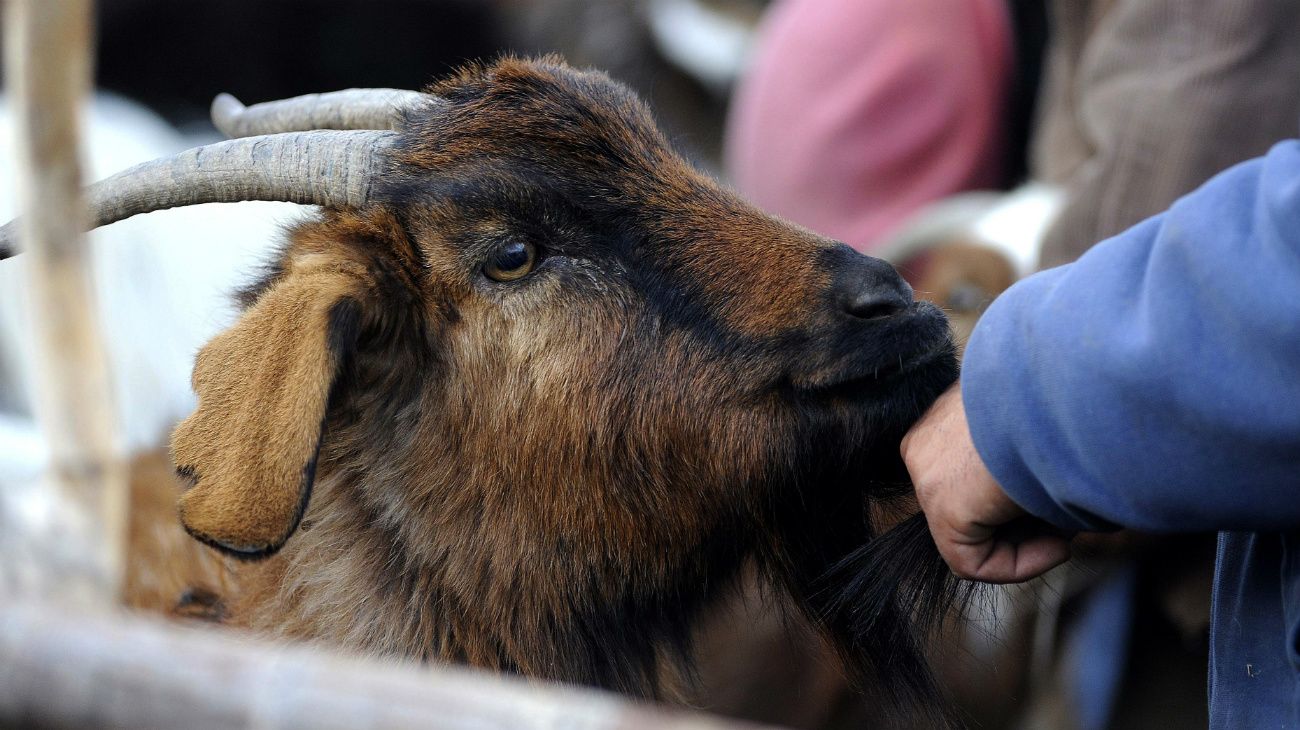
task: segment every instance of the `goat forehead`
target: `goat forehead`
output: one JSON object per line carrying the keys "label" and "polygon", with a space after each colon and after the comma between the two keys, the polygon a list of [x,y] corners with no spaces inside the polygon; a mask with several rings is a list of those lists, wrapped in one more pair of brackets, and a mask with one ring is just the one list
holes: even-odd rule
{"label": "goat forehead", "polygon": [[410,112],[405,121],[405,162],[427,169],[441,169],[460,160],[486,157],[528,160],[544,165],[594,168],[652,166],[669,151],[647,107],[631,91],[601,73],[581,71],[550,64],[507,59],[491,67],[474,69],[429,88],[446,102]]}
{"label": "goat forehead", "polygon": [[656,274],[641,281],[661,285],[669,299],[678,291],[713,320],[748,337],[766,338],[776,332],[799,328],[822,303],[821,293],[831,279],[819,252],[832,243],[763,214],[709,180],[672,151],[656,127],[646,107],[629,90],[602,74],[539,63],[508,60],[432,88],[450,102],[445,108],[409,118],[398,161],[411,188],[491,212],[511,210],[519,221],[547,218],[558,200],[595,232],[592,243],[619,257],[633,270]]}

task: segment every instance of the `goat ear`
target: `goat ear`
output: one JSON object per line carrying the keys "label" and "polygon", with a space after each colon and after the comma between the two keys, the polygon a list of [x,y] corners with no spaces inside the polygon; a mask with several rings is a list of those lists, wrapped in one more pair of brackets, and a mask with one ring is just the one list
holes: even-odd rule
{"label": "goat ear", "polygon": [[200,401],[197,409],[174,430],[171,447],[177,470],[194,485],[180,498],[180,518],[187,531],[201,541],[239,557],[256,558],[272,554],[294,533],[308,504],[329,401],[340,372],[356,342],[361,316],[361,276],[334,265],[310,267],[298,266],[259,297],[236,324],[209,342],[198,355],[192,382]]}

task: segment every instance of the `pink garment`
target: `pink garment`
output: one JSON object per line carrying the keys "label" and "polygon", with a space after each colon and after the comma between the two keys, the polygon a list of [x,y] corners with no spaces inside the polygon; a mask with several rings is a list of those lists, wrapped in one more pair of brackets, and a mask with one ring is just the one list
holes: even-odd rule
{"label": "pink garment", "polygon": [[1005,0],[779,0],[763,22],[751,66],[733,98],[726,143],[727,168],[737,191],[767,210],[867,252],[922,205],[963,190],[996,187],[1001,183],[1004,111],[1012,63],[1012,33]]}

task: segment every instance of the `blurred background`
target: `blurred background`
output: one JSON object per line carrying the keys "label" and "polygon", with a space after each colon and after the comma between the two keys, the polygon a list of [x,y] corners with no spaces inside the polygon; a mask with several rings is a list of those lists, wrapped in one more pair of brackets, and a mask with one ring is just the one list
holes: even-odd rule
{"label": "blurred background", "polygon": [[[87,117],[87,176],[100,178],[134,163],[217,139],[206,112],[214,94],[228,91],[247,103],[351,87],[419,88],[464,63],[509,54],[559,53],[574,65],[601,68],[641,93],[680,152],[764,208],[895,263],[922,295],[946,307],[961,340],[996,294],[1039,267],[1070,261],[1098,241],[1154,213],[1217,171],[1294,132],[1290,114],[1228,125],[1225,108],[1183,93],[1190,84],[1223,79],[1226,88],[1252,88],[1251,79],[1275,77],[1276,44],[1268,39],[1243,46],[1249,56],[1214,55],[1223,38],[1185,35],[1179,57],[1213,60],[1166,69],[1144,63],[1137,47],[1159,48],[1151,15],[1178,0],[209,0],[104,0],[98,4],[97,94]],[[1159,539],[1124,533],[1092,540],[1083,559],[1026,588],[994,591],[932,648],[943,682],[978,728],[1204,727],[1206,639],[1212,546],[1207,536]],[[194,351],[234,317],[229,294],[256,271],[284,222],[305,213],[293,205],[253,203],[158,212],[96,231],[91,240],[127,450],[143,455],[158,450],[172,424],[194,407],[188,378]],[[691,702],[706,709],[800,728],[885,727],[869,699],[850,688],[818,640],[752,589],[715,615],[701,633],[701,689]],[[44,458],[31,414],[21,259],[0,264],[0,482],[11,495],[38,478]],[[1118,157],[1109,152],[1105,113],[1140,98],[1166,113],[1126,123],[1146,144]],[[11,217],[14,199],[8,146],[0,154],[0,217]],[[1260,16],[1292,0],[1248,0]],[[1264,32],[1287,24],[1262,22],[1230,32]],[[11,135],[5,103],[0,99],[0,134]]]}
{"label": "blurred background", "polygon": [[198,3],[151,0],[112,0],[99,3],[98,83],[101,88],[141,102],[183,130],[207,128],[207,109],[215,90],[226,90],[249,103],[323,90],[377,86],[418,89],[469,60],[490,59],[504,52],[527,54],[558,51],[574,64],[603,68],[651,99],[664,125],[691,156],[716,170],[727,94],[743,60],[765,0],[601,0],[220,0]]}

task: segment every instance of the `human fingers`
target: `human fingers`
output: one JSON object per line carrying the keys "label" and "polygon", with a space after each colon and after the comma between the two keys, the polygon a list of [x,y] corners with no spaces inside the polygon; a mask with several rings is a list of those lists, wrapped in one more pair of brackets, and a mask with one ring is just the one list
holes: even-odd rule
{"label": "human fingers", "polygon": [[1070,559],[1070,540],[1054,531],[1045,531],[1032,536],[1012,538],[998,534],[996,530],[988,540],[972,543],[936,536],[936,545],[953,573],[963,579],[991,583],[1017,583],[1036,578]]}

